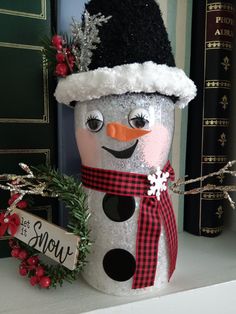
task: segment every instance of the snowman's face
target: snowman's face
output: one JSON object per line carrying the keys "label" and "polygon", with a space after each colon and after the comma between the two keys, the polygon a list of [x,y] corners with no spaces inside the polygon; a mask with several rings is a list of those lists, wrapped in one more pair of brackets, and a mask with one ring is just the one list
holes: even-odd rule
{"label": "snowman's face", "polygon": [[161,95],[133,94],[126,94],[126,95],[102,97],[102,98],[77,104],[75,110],[75,119],[76,139],[83,165],[99,168],[142,173],[146,173],[150,168],[163,167],[167,160],[172,141],[174,125],[174,105],[170,98]]}

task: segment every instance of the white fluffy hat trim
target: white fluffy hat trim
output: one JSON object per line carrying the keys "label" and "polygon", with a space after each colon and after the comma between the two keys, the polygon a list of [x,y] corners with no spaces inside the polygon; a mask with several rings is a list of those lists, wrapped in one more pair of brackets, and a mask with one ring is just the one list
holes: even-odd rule
{"label": "white fluffy hat trim", "polygon": [[193,82],[186,75],[183,70],[175,67],[170,67],[164,64],[157,64],[149,61],[142,64],[137,63],[121,65],[110,68],[105,67],[90,71],[73,74],[59,80],[55,93],[55,96],[58,102],[68,105],[73,101],[78,101],[82,102],[88,100],[97,99],[103,96],[114,95],[118,95],[128,93],[138,93],[142,92],[147,93],[153,93],[157,92],[167,96],[174,96],[178,97],[176,104],[178,107],[183,108],[196,96],[196,87]]}

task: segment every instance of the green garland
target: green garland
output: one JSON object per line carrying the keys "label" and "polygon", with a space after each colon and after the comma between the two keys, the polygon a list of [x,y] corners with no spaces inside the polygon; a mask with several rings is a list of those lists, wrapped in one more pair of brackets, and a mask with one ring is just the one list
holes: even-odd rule
{"label": "green garland", "polygon": [[[89,215],[86,198],[86,195],[81,185],[72,177],[60,174],[56,170],[43,166],[42,167],[34,168],[34,174],[36,181],[43,182],[47,185],[47,190],[51,192],[51,195],[57,195],[59,200],[63,202],[68,210],[69,210],[70,216],[68,228],[76,235],[80,237],[79,250],[79,258],[75,269],[71,271],[59,264],[55,265],[48,265],[40,261],[37,264],[37,268],[41,266],[44,270],[44,277],[50,278],[50,284],[48,284],[43,288],[57,287],[59,284],[61,287],[64,281],[71,282],[77,279],[80,272],[86,264],[86,257],[90,250],[91,244],[89,237],[90,232],[88,228],[88,223]],[[27,263],[27,261],[30,257],[34,257],[38,256],[38,252],[20,241],[13,240],[10,245],[12,249],[17,248],[26,252],[26,258],[22,260],[20,267],[20,272],[22,276],[27,276],[31,279],[31,284],[34,285],[41,282],[36,280],[35,275],[36,267],[30,267]],[[27,274],[22,271],[26,264],[28,265]],[[32,280],[33,276],[35,280]]]}

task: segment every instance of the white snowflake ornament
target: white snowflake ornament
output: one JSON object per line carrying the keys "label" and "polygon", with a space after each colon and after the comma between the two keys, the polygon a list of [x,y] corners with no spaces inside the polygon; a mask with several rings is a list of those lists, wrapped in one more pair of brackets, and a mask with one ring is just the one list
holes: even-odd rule
{"label": "white snowflake ornament", "polygon": [[160,201],[160,196],[162,191],[166,191],[167,189],[166,183],[169,176],[169,172],[162,172],[159,166],[154,174],[152,174],[148,175],[148,179],[150,183],[150,188],[147,193],[149,196],[154,195],[156,196],[158,201]]}

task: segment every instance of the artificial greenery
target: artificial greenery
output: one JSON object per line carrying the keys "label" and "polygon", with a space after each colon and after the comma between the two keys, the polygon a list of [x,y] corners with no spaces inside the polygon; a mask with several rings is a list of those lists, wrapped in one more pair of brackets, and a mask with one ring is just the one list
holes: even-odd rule
{"label": "artificial greenery", "polygon": [[[36,181],[38,184],[43,183],[48,194],[48,196],[57,197],[61,201],[62,201],[69,212],[69,220],[68,229],[75,235],[80,236],[79,249],[79,254],[76,268],[72,271],[60,264],[54,265],[48,265],[41,261],[40,264],[45,270],[45,275],[49,277],[51,281],[49,288],[52,287],[56,288],[59,284],[61,287],[64,281],[70,282],[70,283],[77,279],[80,272],[87,262],[86,257],[90,250],[91,244],[89,236],[90,232],[88,226],[89,213],[86,199],[86,195],[81,184],[74,178],[70,176],[60,174],[58,171],[46,166],[42,166],[35,168],[32,167],[34,173],[34,177],[32,181],[33,185]],[[24,249],[28,252],[27,258],[38,255],[38,252],[20,241],[17,241],[19,247]],[[34,275],[34,271],[29,271],[28,276],[30,278]]]}
{"label": "artificial greenery", "polygon": [[[68,227],[74,235],[80,236],[79,249],[79,256],[76,268],[75,270],[71,271],[60,265],[55,266],[51,265],[48,268],[49,273],[54,272],[61,286],[64,280],[71,282],[77,279],[79,273],[86,264],[86,258],[90,250],[91,244],[89,236],[90,232],[88,226],[88,220],[90,215],[88,211],[87,200],[86,195],[81,184],[76,179],[71,176],[63,175],[54,169],[44,166],[34,168],[34,174],[37,179],[46,183],[49,190],[58,195],[58,199],[63,202],[66,208],[68,209],[70,217]],[[58,282],[55,278],[52,282],[52,286],[56,286]]]}

